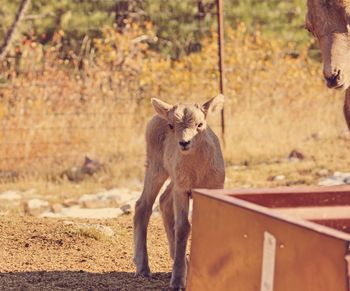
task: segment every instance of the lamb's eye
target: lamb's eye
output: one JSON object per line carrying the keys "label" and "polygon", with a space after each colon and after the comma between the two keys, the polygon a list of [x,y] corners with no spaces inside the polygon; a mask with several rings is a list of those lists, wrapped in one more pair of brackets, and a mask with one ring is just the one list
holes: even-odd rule
{"label": "lamb's eye", "polygon": [[174,128],[173,125],[169,124],[168,125],[170,129],[173,129]]}
{"label": "lamb's eye", "polygon": [[200,123],[196,126],[199,128],[201,128],[203,125],[203,123]]}

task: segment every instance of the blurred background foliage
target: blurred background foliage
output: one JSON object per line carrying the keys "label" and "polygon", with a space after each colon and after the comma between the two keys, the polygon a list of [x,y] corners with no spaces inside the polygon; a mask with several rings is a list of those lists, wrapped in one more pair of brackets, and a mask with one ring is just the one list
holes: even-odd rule
{"label": "blurred background foliage", "polygon": [[[171,1],[159,0],[38,0],[32,1],[31,6],[20,26],[20,32],[28,38],[37,37],[42,44],[52,41],[55,31],[65,31],[65,44],[66,48],[78,50],[85,36],[92,38],[101,36],[101,28],[105,26],[113,26],[122,32],[128,22],[136,23],[141,25],[146,22],[151,22],[154,26],[157,38],[156,40],[148,40],[152,48],[174,59],[178,59],[187,54],[199,51],[202,47],[203,38],[209,35],[216,26],[216,0],[175,0]],[[308,35],[303,29],[306,5],[302,0],[224,0],[225,23],[235,29],[241,22],[245,23],[248,32],[253,32],[257,29],[266,37],[272,39],[277,38],[286,43],[292,41],[297,44],[297,48],[306,44],[310,45]],[[0,0],[0,16],[2,20],[0,24],[0,39],[3,38],[15,15],[20,0]]]}
{"label": "blurred background foliage", "polygon": [[[48,181],[61,181],[69,169],[76,169],[86,156],[96,159],[104,165],[104,171],[86,187],[115,187],[135,178],[141,180],[144,172],[144,132],[146,122],[153,113],[149,99],[156,97],[172,103],[187,101],[202,102],[218,93],[218,43],[216,31],[216,0],[89,0],[45,0],[32,0],[21,21],[6,57],[0,64],[0,189],[6,189],[6,183],[22,178],[32,186],[33,180]],[[228,174],[228,186],[265,185],[271,178],[286,160],[284,174],[289,177],[278,185],[310,184],[319,178],[316,171],[324,169],[337,170],[349,168],[349,134],[342,115],[342,93],[326,89],[322,79],[322,71],[317,44],[303,28],[306,4],[300,0],[244,0],[224,0],[225,26],[226,142],[224,153]],[[21,0],[0,0],[0,39],[4,38],[14,19]],[[285,158],[296,148],[306,157],[299,168]],[[215,132],[220,133],[220,116],[212,116],[209,121]],[[271,169],[266,169],[266,164],[274,164]],[[258,170],[254,165],[263,165]],[[244,172],[248,167],[252,172]]]}

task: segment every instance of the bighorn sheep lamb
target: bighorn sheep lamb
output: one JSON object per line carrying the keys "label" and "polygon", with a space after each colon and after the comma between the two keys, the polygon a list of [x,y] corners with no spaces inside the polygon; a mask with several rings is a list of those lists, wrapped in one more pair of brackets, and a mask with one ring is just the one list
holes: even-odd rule
{"label": "bighorn sheep lamb", "polygon": [[157,99],[152,99],[152,104],[157,114],[149,121],[146,132],[147,152],[147,161],[143,192],[136,204],[134,220],[134,260],[136,267],[136,274],[150,276],[146,241],[147,237],[147,229],[154,201],[166,179],[170,176],[170,183],[160,198],[160,208],[169,244],[170,254],[173,260],[173,266],[170,286],[175,289],[185,288],[187,267],[186,258],[186,246],[190,231],[190,225],[188,217],[190,192],[194,188],[223,188],[225,176],[224,162],[218,138],[206,123],[207,114],[222,108],[224,100],[224,95],[218,95],[202,105],[194,104],[181,104],[173,106]]}
{"label": "bighorn sheep lamb", "polygon": [[306,17],[306,27],[317,39],[319,43],[323,60],[323,73],[329,88],[346,89],[344,108],[345,119],[350,130],[350,88],[349,90],[350,81],[350,2],[346,0],[308,0],[307,5],[308,9]]}

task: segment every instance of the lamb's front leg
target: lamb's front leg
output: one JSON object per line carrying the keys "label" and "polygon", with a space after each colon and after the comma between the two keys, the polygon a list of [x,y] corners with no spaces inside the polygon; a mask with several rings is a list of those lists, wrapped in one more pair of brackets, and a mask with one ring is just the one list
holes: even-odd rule
{"label": "lamb's front leg", "polygon": [[186,248],[188,239],[190,232],[190,225],[188,217],[189,207],[189,195],[187,191],[175,191],[173,198],[174,199],[175,229],[175,254],[172,273],[171,281],[170,286],[174,289],[185,289],[186,281],[187,268],[186,257]]}
{"label": "lamb's front leg", "polygon": [[135,206],[134,225],[134,260],[136,267],[136,275],[150,276],[150,270],[148,261],[147,244],[147,231],[148,225],[152,211],[152,207],[156,197],[161,187],[169,175],[167,174],[162,167],[155,163],[149,163],[149,165],[146,169],[146,172],[144,184],[144,188],[141,196],[137,202]]}

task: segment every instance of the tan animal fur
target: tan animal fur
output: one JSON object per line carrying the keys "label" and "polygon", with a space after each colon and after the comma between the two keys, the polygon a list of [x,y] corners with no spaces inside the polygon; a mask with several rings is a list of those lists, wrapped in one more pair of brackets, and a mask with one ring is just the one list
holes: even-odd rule
{"label": "tan animal fur", "polygon": [[323,73],[329,88],[346,89],[344,108],[344,113],[349,129],[350,129],[350,69],[350,0],[308,0],[307,5],[308,9],[306,17],[306,27],[317,39],[319,43],[323,60]]}
{"label": "tan animal fur", "polygon": [[190,231],[190,225],[188,217],[190,192],[192,188],[223,188],[225,176],[224,162],[218,138],[211,129],[207,126],[206,117],[208,113],[222,108],[224,100],[223,95],[218,95],[202,105],[194,104],[181,104],[173,106],[157,99],[152,99],[152,104],[157,114],[149,121],[146,132],[147,152],[147,161],[143,192],[135,207],[134,226],[134,260],[136,267],[136,274],[146,276],[150,275],[147,250],[147,229],[154,201],[166,179],[170,176],[170,183],[160,198],[160,208],[169,244],[170,254],[173,260],[173,267],[170,285],[173,289],[185,289],[187,268],[186,257],[186,246]]}

